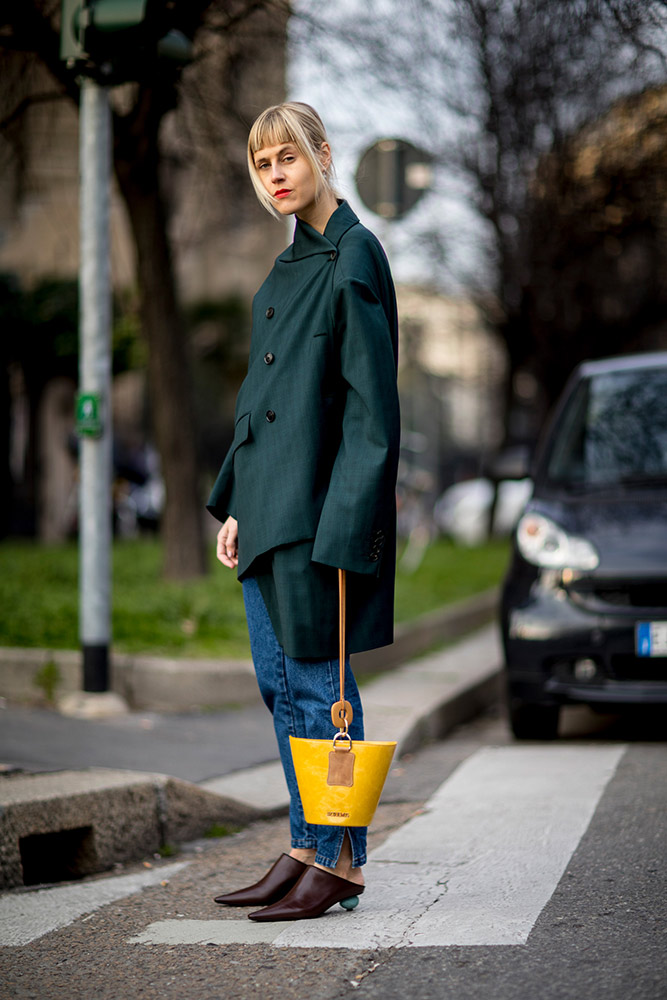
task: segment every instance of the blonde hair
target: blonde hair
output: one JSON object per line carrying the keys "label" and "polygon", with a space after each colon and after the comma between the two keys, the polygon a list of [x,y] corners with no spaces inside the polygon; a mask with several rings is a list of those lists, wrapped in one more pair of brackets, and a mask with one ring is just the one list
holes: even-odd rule
{"label": "blonde hair", "polygon": [[248,168],[255,192],[261,204],[278,219],[283,218],[274,205],[270,195],[263,185],[254,161],[255,154],[261,149],[289,142],[295,145],[299,153],[305,157],[312,169],[316,187],[316,200],[327,189],[336,194],[331,182],[333,175],[333,166],[331,162],[325,172],[321,160],[321,146],[328,141],[325,128],[319,115],[310,105],[300,102],[286,102],[268,108],[256,119],[250,131],[248,142]]}

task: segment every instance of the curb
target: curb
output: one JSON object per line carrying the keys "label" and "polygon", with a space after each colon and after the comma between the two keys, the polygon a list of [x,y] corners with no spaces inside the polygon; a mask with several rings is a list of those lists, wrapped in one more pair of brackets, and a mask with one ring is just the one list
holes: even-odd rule
{"label": "curb", "polygon": [[[252,703],[260,698],[251,660],[184,659],[154,657],[111,652],[111,690],[122,698],[132,709],[142,711],[176,712]],[[49,706],[69,694],[80,692],[82,664],[80,651],[2,647],[0,651],[0,695],[9,701],[40,707]]]}
{"label": "curb", "polygon": [[194,839],[221,822],[231,826],[243,826],[259,817],[258,812],[245,804],[227,799],[190,783],[163,775],[92,768],[86,770],[36,774],[11,774],[0,779],[0,889],[70,880],[111,868],[114,864],[137,860],[158,851],[166,845]]}
{"label": "curb", "polygon": [[[123,698],[131,709],[140,711],[179,712],[250,704],[260,699],[251,660],[187,659],[156,657],[112,652],[111,689]],[[414,620],[396,625],[394,645],[352,656],[352,666],[358,678],[394,669],[438,645],[455,639],[491,621],[496,615],[499,589],[493,589],[425,614]],[[81,690],[81,655],[79,651],[0,647],[0,696],[14,702],[37,706],[49,705],[55,699]]]}

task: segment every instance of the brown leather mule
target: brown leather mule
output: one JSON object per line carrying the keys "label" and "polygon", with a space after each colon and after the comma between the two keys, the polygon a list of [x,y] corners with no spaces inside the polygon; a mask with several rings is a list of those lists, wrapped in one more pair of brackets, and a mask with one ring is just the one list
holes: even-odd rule
{"label": "brown leather mule", "polygon": [[298,881],[309,866],[285,853],[283,853],[265,875],[256,883],[246,888],[218,896],[213,899],[217,903],[232,906],[254,906],[271,904],[283,898]]}
{"label": "brown leather mule", "polygon": [[338,901],[347,909],[353,909],[358,903],[358,896],[363,893],[365,887],[313,866],[307,866],[307,870],[302,875],[298,881],[282,899],[275,903],[255,912],[248,914],[249,918],[256,921],[286,921],[318,917]]}

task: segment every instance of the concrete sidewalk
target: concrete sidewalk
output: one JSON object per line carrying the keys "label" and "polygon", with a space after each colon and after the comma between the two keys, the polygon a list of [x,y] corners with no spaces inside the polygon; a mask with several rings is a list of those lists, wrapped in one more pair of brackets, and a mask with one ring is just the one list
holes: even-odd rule
{"label": "concrete sidewalk", "polygon": [[[71,878],[156,851],[167,843],[198,836],[214,824],[236,825],[286,811],[289,800],[278,761],[193,783],[141,771],[141,760],[137,758],[134,771],[118,771],[96,768],[41,774],[8,774],[0,780],[0,887],[54,881],[63,878],[63,869]],[[432,739],[441,738],[455,726],[470,719],[498,698],[501,656],[497,626],[487,626],[457,644],[404,665],[365,684],[362,691],[368,739],[397,739],[397,756],[410,752]],[[42,858],[58,859],[52,871]],[[86,759],[76,765],[85,769]]]}

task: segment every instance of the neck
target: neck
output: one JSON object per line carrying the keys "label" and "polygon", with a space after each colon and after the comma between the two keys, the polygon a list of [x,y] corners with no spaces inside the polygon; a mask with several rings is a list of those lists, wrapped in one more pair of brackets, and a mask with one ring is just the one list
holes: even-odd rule
{"label": "neck", "polygon": [[331,190],[327,189],[320,198],[307,207],[297,215],[300,220],[308,224],[322,234],[331,216],[339,206],[335,196]]}

